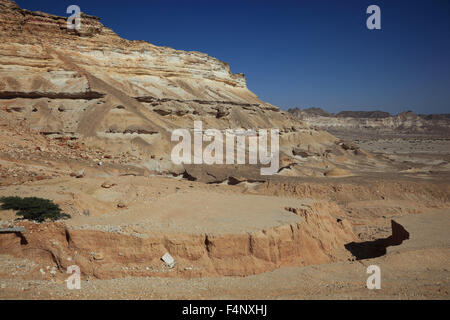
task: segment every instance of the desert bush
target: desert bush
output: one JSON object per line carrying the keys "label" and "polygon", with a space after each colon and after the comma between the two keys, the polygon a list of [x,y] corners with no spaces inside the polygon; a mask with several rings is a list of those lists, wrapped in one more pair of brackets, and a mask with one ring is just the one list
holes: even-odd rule
{"label": "desert bush", "polygon": [[2,210],[17,210],[16,215],[21,216],[25,219],[32,220],[39,222],[43,222],[47,219],[54,221],[60,219],[65,219],[70,218],[70,216],[62,212],[59,206],[50,200],[41,198],[33,197],[27,197],[23,198],[14,196],[15,197],[1,197],[0,200]]}

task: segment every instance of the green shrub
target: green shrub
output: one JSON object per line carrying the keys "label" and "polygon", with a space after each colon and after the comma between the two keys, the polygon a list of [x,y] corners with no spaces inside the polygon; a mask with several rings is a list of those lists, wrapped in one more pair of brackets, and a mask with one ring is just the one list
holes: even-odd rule
{"label": "green shrub", "polygon": [[1,197],[0,200],[2,210],[17,210],[16,215],[21,216],[25,219],[32,220],[39,222],[43,222],[47,219],[54,221],[60,219],[65,219],[70,218],[70,216],[62,212],[58,205],[47,199],[32,197],[20,198],[22,197]]}

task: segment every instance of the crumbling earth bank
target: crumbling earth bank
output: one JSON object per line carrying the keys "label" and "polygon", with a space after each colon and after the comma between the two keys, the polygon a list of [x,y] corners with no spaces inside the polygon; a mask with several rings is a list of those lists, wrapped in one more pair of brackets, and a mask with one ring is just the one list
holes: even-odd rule
{"label": "crumbling earth bank", "polygon": [[[205,235],[174,234],[170,235],[149,233],[142,237],[91,230],[71,230],[62,222],[38,224],[27,222],[19,223],[28,230],[22,234],[0,234],[0,253],[33,260],[39,263],[54,265],[63,273],[69,265],[78,265],[84,275],[94,276],[102,279],[129,276],[195,277],[206,276],[245,276],[273,270],[281,266],[319,264],[350,258],[350,254],[344,251],[344,244],[356,240],[351,226],[347,221],[335,218],[329,211],[337,206],[316,203],[307,209],[294,210],[301,218],[300,222],[245,234]],[[176,264],[173,269],[163,264],[160,257],[167,251],[175,258]]]}

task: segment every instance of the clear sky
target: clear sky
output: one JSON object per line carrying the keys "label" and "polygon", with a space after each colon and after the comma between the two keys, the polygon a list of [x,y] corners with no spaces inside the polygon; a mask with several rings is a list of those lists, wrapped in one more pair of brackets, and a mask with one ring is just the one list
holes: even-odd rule
{"label": "clear sky", "polygon": [[[135,0],[131,1],[107,0],[16,0],[22,8],[66,16],[66,8],[72,4],[79,5],[83,12],[101,17],[101,22],[123,37],[132,40],[145,40],[157,45],[169,46],[177,49],[201,51],[229,63],[233,72],[246,74],[248,87],[262,99],[284,109],[297,106],[301,108],[320,107],[331,112],[346,110],[380,110],[396,113],[409,110],[419,113],[450,113],[450,0],[390,0],[384,1],[368,0],[277,0]],[[366,8],[374,3],[381,8],[381,30],[367,30],[366,25]]]}

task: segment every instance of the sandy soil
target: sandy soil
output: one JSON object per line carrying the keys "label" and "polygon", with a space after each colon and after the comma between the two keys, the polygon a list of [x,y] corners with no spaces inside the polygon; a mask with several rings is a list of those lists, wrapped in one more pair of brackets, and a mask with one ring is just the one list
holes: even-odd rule
{"label": "sandy soil", "polygon": [[[171,279],[147,277],[113,279],[109,280],[83,279],[81,290],[70,290],[60,281],[1,279],[1,299],[14,299],[18,297],[28,299],[450,299],[450,257],[449,253],[450,238],[447,232],[450,226],[449,211],[437,211],[432,213],[403,216],[397,220],[410,231],[411,238],[399,246],[388,248],[388,254],[378,258],[302,267],[287,267],[259,275],[244,277],[231,277],[184,279]],[[2,275],[6,272],[26,273],[30,262],[2,255]],[[370,290],[366,288],[367,270],[368,265],[376,265],[381,268],[382,280],[380,290]]]}
{"label": "sandy soil", "polygon": [[[8,249],[4,241],[0,258],[0,298],[5,299],[292,299],[448,299],[450,287],[449,187],[445,172],[400,172],[396,174],[368,173],[348,177],[306,178],[284,177],[278,181],[250,183],[244,182],[234,185],[210,184],[171,177],[118,175],[108,168],[90,167],[87,176],[81,179],[65,176],[0,187],[0,195],[40,196],[51,198],[73,217],[63,223],[70,232],[72,243],[80,252],[85,245],[94,253],[93,258],[81,261],[86,267],[120,269],[115,273],[87,273],[82,275],[82,290],[68,290],[64,281],[67,277],[64,267],[74,263],[76,258],[70,244],[61,255],[61,259],[71,259],[59,264],[43,255],[17,253],[15,243]],[[242,242],[230,241],[230,236],[241,236],[274,228],[304,222],[308,215],[302,216],[315,203],[322,204],[321,211],[326,212],[337,221],[343,220],[349,222],[355,238],[340,242],[333,238],[337,233],[335,227],[322,231],[310,224],[302,224],[313,236],[326,239],[341,246],[339,250],[331,247],[324,251],[333,258],[318,258],[319,247],[305,247],[311,260],[298,261],[279,260],[276,264],[259,263],[240,256]],[[174,253],[178,266],[169,270],[159,258],[168,247],[164,244],[151,254],[157,258],[148,261],[137,251],[126,252],[135,244],[120,239],[125,236],[144,241],[160,233],[167,234],[204,235],[224,235],[224,242],[213,265],[223,268],[218,274],[209,269],[210,261],[197,263]],[[344,249],[344,245],[352,242],[363,244],[369,253],[377,242],[392,235],[391,220],[395,220],[410,234],[409,239],[396,246],[387,247],[384,255],[359,260],[354,254]],[[366,288],[367,266],[377,264],[382,270],[382,290],[370,290]],[[1,211],[0,216],[3,227],[15,224],[13,212]],[[58,233],[49,233],[48,241],[60,241]],[[39,246],[34,237],[25,233],[32,245]],[[65,172],[64,162],[59,162],[55,169]],[[439,162],[443,155],[427,155]],[[421,156],[408,154],[417,161],[422,162]],[[242,265],[253,265],[252,269],[241,269]],[[114,241],[110,251],[108,241]],[[76,232],[101,232],[92,234]],[[103,255],[98,261],[95,255]]]}

